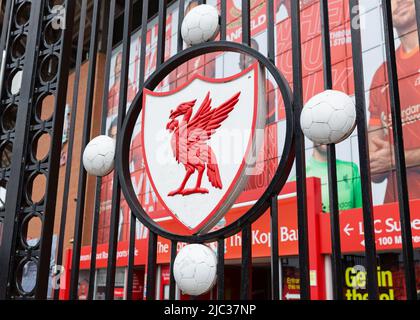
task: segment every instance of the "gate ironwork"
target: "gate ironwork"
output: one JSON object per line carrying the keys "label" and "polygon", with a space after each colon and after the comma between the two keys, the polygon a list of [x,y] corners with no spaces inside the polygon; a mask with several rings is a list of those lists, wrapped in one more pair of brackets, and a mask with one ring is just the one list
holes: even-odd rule
{"label": "gate ironwork", "polygon": [[[242,0],[242,44],[226,40],[227,0],[220,0],[220,40],[184,49],[178,22],[177,53],[165,61],[166,13],[168,0],[6,0],[0,44],[2,66],[0,119],[15,109],[16,119],[12,130],[0,125],[0,150],[7,150],[11,155],[10,164],[3,165],[0,171],[1,182],[7,191],[4,210],[0,212],[0,222],[3,224],[0,243],[0,299],[47,299],[50,278],[50,263],[74,19],[79,19],[73,102],[56,263],[61,266],[63,260],[64,235],[67,221],[67,205],[70,186],[73,140],[76,131],[76,111],[87,24],[90,18],[89,67],[81,150],[90,142],[99,42],[106,41],[105,84],[109,84],[111,59],[115,34],[115,16],[118,7],[123,13],[121,80],[118,107],[116,170],[114,171],[105,299],[114,299],[120,204],[122,193],[131,208],[126,298],[131,299],[133,295],[136,224],[139,221],[148,228],[146,299],[155,299],[158,235],[171,241],[169,299],[176,299],[176,283],[173,274],[177,243],[217,243],[217,299],[224,299],[224,239],[242,232],[241,300],[252,299],[252,223],[269,208],[271,229],[271,294],[273,300],[280,299],[278,197],[295,160],[296,167],[298,237],[299,237],[300,299],[311,300],[304,135],[300,129],[300,114],[303,107],[300,1],[290,1],[293,84],[291,89],[275,64],[274,0],[267,0],[267,55],[266,56],[251,47],[250,0]],[[163,230],[146,215],[131,187],[129,163],[130,138],[136,121],[135,115],[140,114],[143,88],[154,89],[172,71],[185,62],[207,52],[230,51],[250,55],[266,67],[280,88],[286,108],[287,132],[285,153],[271,182],[257,203],[237,222],[217,231],[203,235],[178,236]],[[360,171],[361,175],[368,299],[378,300],[377,264],[371,183],[360,23],[360,0],[349,0]],[[398,192],[406,297],[414,301],[417,297],[409,202],[391,0],[382,0]],[[336,154],[334,145],[328,145],[328,186],[330,199],[333,299],[344,300],[343,264],[340,239]],[[70,290],[70,299],[77,299],[83,227],[84,227],[87,174],[82,165],[78,173],[77,207],[75,214]],[[130,43],[135,8],[141,8],[140,93],[127,111],[127,87],[129,86]],[[333,88],[328,0],[320,0],[323,76],[325,89]],[[158,22],[156,71],[146,79],[145,74],[147,27],[150,12],[156,5]],[[94,299],[101,177],[96,181],[95,207],[93,213],[92,244],[88,299]],[[39,218],[42,226],[38,243],[27,242],[27,223],[34,218]],[[22,287],[23,269],[30,267],[37,271],[34,286],[29,291]],[[105,86],[102,94],[101,132],[105,135],[109,88]],[[37,147],[41,137],[48,134],[50,148],[44,157],[38,158]],[[48,118],[42,117],[43,102],[51,96],[55,106]],[[43,188],[46,191],[41,199],[34,199],[32,188]],[[179,0],[178,21],[183,21],[185,0]],[[417,23],[420,26],[420,0],[415,0]],[[20,91],[13,90],[12,83],[21,77]],[[59,299],[59,289],[55,288],[53,298]]]}

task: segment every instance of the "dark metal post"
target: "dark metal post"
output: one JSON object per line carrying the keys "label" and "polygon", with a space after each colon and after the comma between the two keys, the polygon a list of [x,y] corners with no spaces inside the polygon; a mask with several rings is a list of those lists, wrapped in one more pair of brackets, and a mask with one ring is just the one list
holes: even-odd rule
{"label": "dark metal post", "polygon": [[[109,82],[110,80],[110,69],[112,57],[113,29],[114,31],[115,4],[115,0],[111,0],[110,5],[103,9],[102,24],[102,31],[104,34],[102,39],[106,38],[106,53],[105,74],[103,90],[101,125],[101,134],[106,135],[106,123],[108,111]],[[91,247],[91,258],[89,272],[89,277],[88,300],[93,300],[94,298],[96,271],[96,260],[99,224],[101,204],[101,190],[102,180],[101,176],[96,178],[95,204],[94,208],[92,232]]]}
{"label": "dark metal post", "polygon": [[378,289],[376,251],[374,227],[373,206],[371,183],[371,174],[370,170],[367,123],[365,93],[362,48],[360,29],[359,0],[349,0],[351,20],[352,52],[353,58],[354,80],[356,104],[356,118],[358,134],[359,159],[361,175],[362,201],[363,203],[363,219],[366,255],[367,283],[367,287],[370,300],[378,300]]}
{"label": "dark metal post", "polygon": [[414,261],[410,212],[405,155],[403,133],[401,111],[398,77],[394,38],[391,1],[389,0],[383,0],[382,3],[385,37],[385,43],[387,58],[387,64],[392,120],[395,161],[396,167],[398,197],[401,227],[402,243],[405,277],[406,296],[408,300],[417,300],[416,278]]}
{"label": "dark metal post", "polygon": [[78,282],[79,274],[79,268],[83,226],[86,192],[86,186],[87,174],[82,164],[83,151],[90,139],[92,114],[94,93],[95,78],[97,58],[98,38],[98,34],[100,10],[101,1],[95,0],[94,2],[92,28],[91,34],[89,55],[90,59],[88,74],[87,89],[85,104],[85,110],[84,125],[82,139],[80,159],[80,167],[79,172],[77,200],[74,234],[70,288],[70,299],[77,299]]}
{"label": "dark metal post", "polygon": [[300,116],[303,105],[302,74],[301,32],[300,19],[300,5],[299,1],[291,1],[292,21],[292,31],[293,69],[293,83],[295,120],[296,158],[296,184],[298,203],[298,220],[299,254],[300,282],[301,300],[310,300],[309,254],[308,237],[307,206],[306,175],[305,146],[304,135],[300,129]]}
{"label": "dark metal post", "polygon": [[242,43],[249,45],[250,45],[251,40],[251,36],[250,15],[250,0],[242,0]]}
{"label": "dark metal post", "polygon": [[252,229],[250,224],[245,226],[242,232],[242,257],[241,278],[241,300],[252,300]]}
{"label": "dark metal post", "polygon": [[[76,123],[76,118],[78,105],[80,74],[84,45],[83,47],[86,21],[86,16],[87,0],[83,0],[81,6],[78,41],[77,48],[76,61],[75,76],[73,94],[69,135],[69,141],[67,155],[63,192],[61,213],[60,218],[60,229],[57,249],[56,264],[60,266],[61,264],[62,266],[65,231],[67,219],[67,212],[69,197],[70,182],[73,156],[74,139]],[[54,299],[58,300],[60,291],[58,287],[54,291]]]}
{"label": "dark metal post", "polygon": [[[109,246],[105,297],[108,301],[114,299],[115,276],[118,239],[119,218],[120,210],[121,191],[117,170],[114,170],[112,196],[112,205],[110,229]],[[133,0],[125,0],[124,19],[123,44],[122,57],[122,63],[121,78],[118,113],[117,138],[119,140],[119,135],[126,112],[127,98],[127,93],[129,82],[128,80],[129,76],[131,36],[132,22],[132,8]]]}
{"label": "dark metal post", "polygon": [[[328,170],[328,182],[329,196],[330,218],[331,231],[332,249],[332,263],[333,285],[333,294],[335,300],[343,300],[344,296],[343,285],[344,287],[343,276],[341,245],[340,234],[339,211],[337,183],[336,152],[335,145],[331,144],[327,146]],[[321,0],[320,3],[322,40],[323,56],[324,86],[325,90],[331,90],[333,87],[331,58],[330,37],[328,6],[327,0]]]}
{"label": "dark metal post", "polygon": [[175,300],[176,296],[176,284],[174,276],[173,267],[174,269],[174,263],[177,253],[177,241],[171,241],[170,263],[170,280],[169,295],[169,299],[171,300]]}
{"label": "dark metal post", "polygon": [[221,0],[220,2],[221,10],[220,14],[221,18],[220,25],[220,39],[222,40],[226,40],[227,21],[227,6],[226,1],[228,0]]}
{"label": "dark metal post", "polygon": [[147,267],[146,272],[147,272],[146,281],[146,300],[154,300],[156,292],[156,282],[155,284],[156,276],[156,270],[157,248],[157,235],[153,232],[149,230],[148,251]]}
{"label": "dark metal post", "polygon": [[280,296],[280,287],[279,258],[279,248],[278,227],[279,229],[278,222],[278,203],[277,196],[273,196],[272,199],[270,211],[271,215],[271,272],[272,294],[272,300],[279,300]]}
{"label": "dark metal post", "polygon": [[[134,259],[134,254],[136,250],[135,246],[136,236],[136,227],[137,219],[133,213],[131,213],[130,222],[129,258],[128,262],[127,275],[127,291],[126,289],[127,300],[132,298],[133,279]],[[142,27],[141,32],[140,59],[139,90],[143,90],[144,78],[145,62],[146,40],[147,32],[148,12],[148,8],[149,0],[143,0],[142,7],[142,21],[141,25]]]}
{"label": "dark metal post", "polygon": [[224,266],[225,244],[225,240],[222,238],[217,241],[217,300],[223,300],[224,298]]}
{"label": "dark metal post", "polygon": [[181,33],[182,22],[184,18],[184,14],[185,0],[179,0],[178,17],[178,22],[177,41],[177,52],[178,52],[182,51],[183,47],[183,41]]}

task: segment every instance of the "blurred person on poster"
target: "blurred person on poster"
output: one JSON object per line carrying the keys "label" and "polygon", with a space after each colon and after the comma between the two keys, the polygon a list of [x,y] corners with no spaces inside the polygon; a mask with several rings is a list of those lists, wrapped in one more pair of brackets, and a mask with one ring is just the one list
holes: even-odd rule
{"label": "blurred person on poster", "polygon": [[[339,211],[362,207],[362,198],[360,178],[359,170],[357,164],[337,159],[336,161],[337,173],[337,181],[338,195]],[[313,148],[313,155],[306,160],[306,173],[307,177],[316,177],[321,179],[322,209],[323,212],[330,212],[329,201],[328,172],[327,145],[318,145]],[[295,180],[296,178],[291,179]]]}
{"label": "blurred person on poster", "polygon": [[[397,69],[399,80],[401,112],[407,172],[407,179],[410,199],[420,199],[420,121],[420,68],[420,58],[414,0],[392,0],[392,10],[394,26],[402,44],[396,50]],[[389,99],[389,86],[387,82],[386,60],[375,73],[370,90],[370,110],[369,131],[370,163],[373,182],[380,183],[388,179],[384,203],[397,202],[397,184],[395,166],[395,154],[392,135],[392,118]]]}
{"label": "blurred person on poster", "polygon": [[[109,90],[108,95],[108,119],[112,119],[118,112],[119,101],[120,93],[120,89],[122,62],[122,53],[121,51],[116,54],[114,69],[114,82]],[[137,91],[136,87],[130,79],[128,79],[127,103],[129,105],[134,99],[136,95]]]}

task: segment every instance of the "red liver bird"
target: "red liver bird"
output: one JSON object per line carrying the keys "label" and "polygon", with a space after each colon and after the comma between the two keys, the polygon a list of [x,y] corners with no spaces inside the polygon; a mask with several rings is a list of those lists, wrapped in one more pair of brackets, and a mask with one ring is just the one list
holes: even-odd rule
{"label": "red liver bird", "polygon": [[[167,128],[173,135],[171,141],[171,146],[176,160],[184,165],[186,170],[186,174],[179,188],[169,193],[168,196],[199,194],[208,194],[209,190],[201,187],[202,177],[206,168],[209,181],[214,188],[222,189],[222,184],[218,164],[215,156],[211,148],[207,143],[213,134],[227,118],[239,101],[240,91],[231,98],[216,108],[212,109],[210,95],[210,91],[206,96],[197,112],[193,115],[193,109],[197,100],[181,103],[176,110],[171,111]],[[199,172],[195,188],[191,189],[185,189],[186,184],[195,171]]]}

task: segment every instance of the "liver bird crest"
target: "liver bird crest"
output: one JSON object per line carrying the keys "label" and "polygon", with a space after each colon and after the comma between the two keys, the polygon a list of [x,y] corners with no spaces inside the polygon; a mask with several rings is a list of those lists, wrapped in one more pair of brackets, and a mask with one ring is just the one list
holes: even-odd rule
{"label": "liver bird crest", "polygon": [[[228,100],[216,108],[211,108],[212,100],[208,92],[200,107],[193,116],[193,109],[196,104],[197,100],[181,103],[176,109],[171,111],[166,129],[172,133],[171,144],[174,156],[178,162],[185,166],[186,174],[179,188],[167,194],[172,197],[178,195],[186,196],[194,194],[208,194],[209,190],[201,186],[203,174],[207,169],[207,176],[209,181],[214,188],[221,189],[223,187],[216,157],[208,142],[216,131],[228,117],[238,103],[241,92],[236,93]],[[197,170],[198,175],[195,187],[190,189],[185,188],[188,181]]]}

